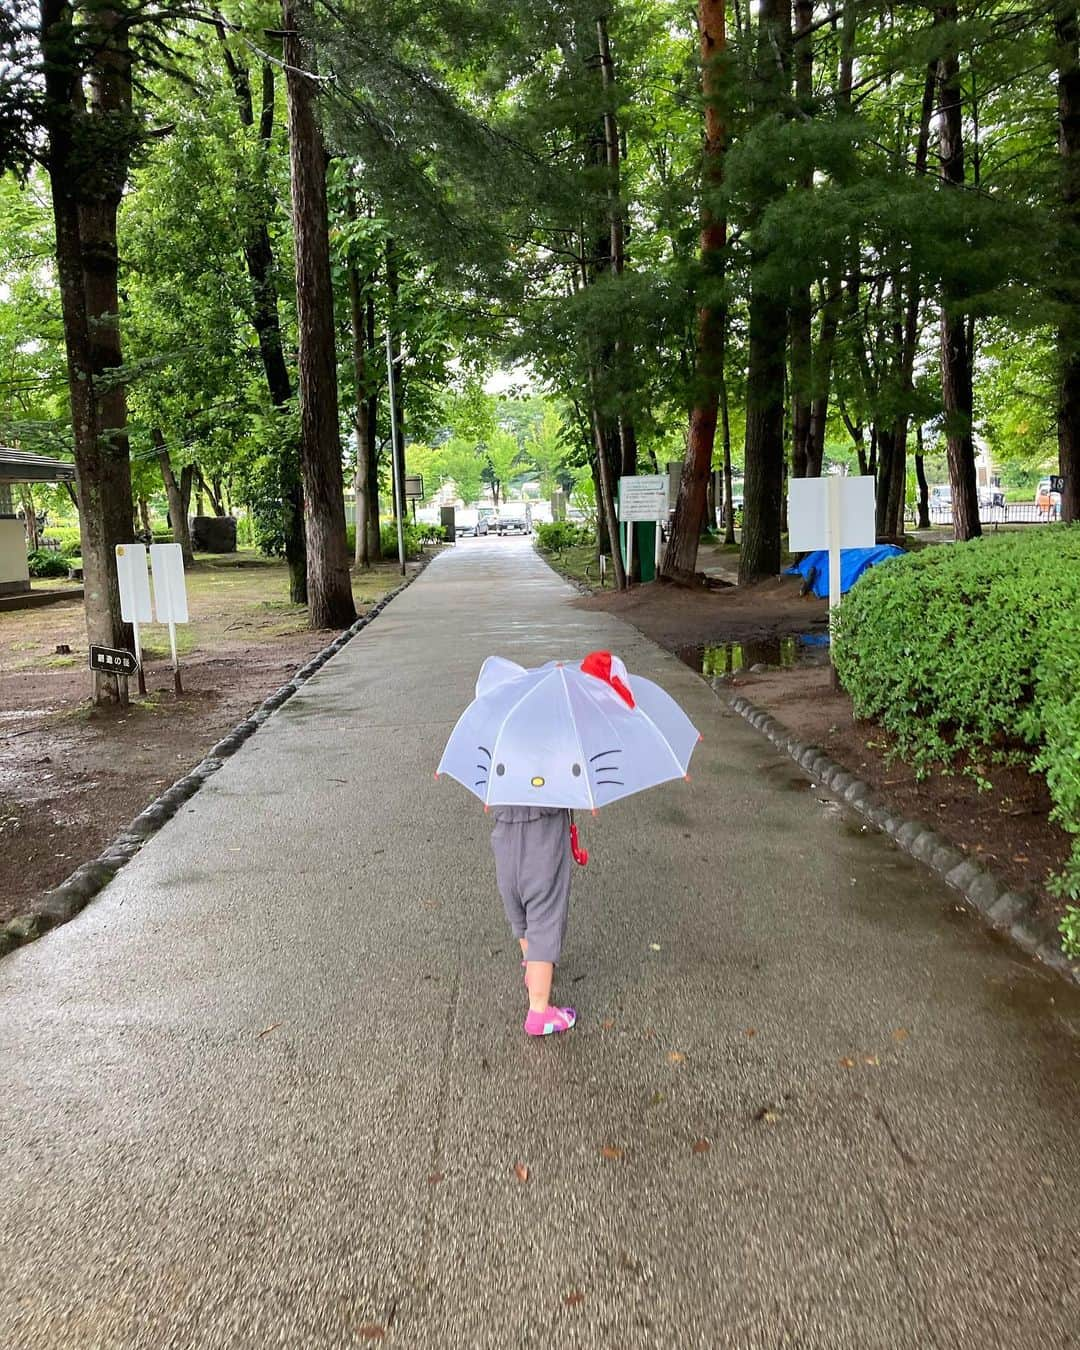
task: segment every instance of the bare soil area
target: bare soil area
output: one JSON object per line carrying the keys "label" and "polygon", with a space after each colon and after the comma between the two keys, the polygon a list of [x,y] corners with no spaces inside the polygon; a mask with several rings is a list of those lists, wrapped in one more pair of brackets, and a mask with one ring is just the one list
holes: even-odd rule
{"label": "bare soil area", "polygon": [[[143,636],[147,698],[134,698],[127,710],[91,708],[82,603],[60,603],[42,608],[0,614],[0,923],[27,908],[29,901],[94,856],[157,794],[199,762],[215,742],[333,638],[333,633],[308,630],[305,608],[289,604],[285,567],[250,554],[199,560],[188,581],[191,624],[179,631],[184,695],[175,696],[165,630],[154,626]],[[354,576],[354,594],[360,614],[400,581],[396,566],[388,564]]]}

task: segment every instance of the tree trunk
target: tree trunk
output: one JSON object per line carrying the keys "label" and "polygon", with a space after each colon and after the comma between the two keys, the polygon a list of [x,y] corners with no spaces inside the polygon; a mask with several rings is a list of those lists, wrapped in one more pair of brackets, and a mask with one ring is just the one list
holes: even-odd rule
{"label": "tree trunk", "polygon": [[200,492],[205,493],[209,500],[214,515],[220,517],[226,514],[220,498],[220,484],[218,480],[213,480],[208,482],[201,470],[195,465],[195,470],[198,480]]}
{"label": "tree trunk", "polygon": [[346,542],[341,451],[339,437],[336,357],[326,195],[326,153],[316,117],[314,85],[307,73],[305,48],[297,28],[301,7],[297,0],[281,0],[290,130],[290,159],[296,272],[299,391],[301,429],[300,456],[306,508],[309,623],[312,628],[344,628],[356,619]]}
{"label": "tree trunk", "polygon": [[[244,197],[249,213],[244,232],[244,259],[252,287],[251,323],[255,330],[268,391],[274,408],[284,413],[292,401],[292,388],[283,350],[276,280],[276,264],[269,226],[270,183],[268,169],[275,105],[275,81],[272,63],[262,61],[262,83],[258,138],[259,156],[253,184],[247,186]],[[286,558],[290,579],[290,601],[295,604],[307,604],[307,572],[304,509],[299,446],[294,436],[279,440],[278,484],[281,495]],[[236,61],[228,46],[223,28],[219,28],[224,57],[233,85],[240,121],[249,129],[256,125],[248,70]]]}
{"label": "tree trunk", "polygon": [[[188,518],[188,506],[193,469],[190,465],[182,467],[182,482],[178,484],[163,434],[159,428],[152,426],[150,434],[156,453],[166,492],[170,519],[174,541],[180,544],[182,551],[183,565],[186,571],[193,566],[194,558]],[[185,475],[187,492],[183,490],[182,484]]]}
{"label": "tree trunk", "polygon": [[24,514],[24,526],[28,551],[37,551],[41,546],[41,542],[36,509],[30,484],[19,484],[19,498]]}
{"label": "tree trunk", "polygon": [[597,404],[594,372],[590,364],[590,399],[592,407],[592,427],[596,460],[596,471],[595,478],[598,490],[598,511],[610,544],[612,564],[616,589],[625,589],[628,583],[622,555],[614,485],[606,433]]}
{"label": "tree trunk", "polygon": [[[941,373],[948,461],[953,503],[954,535],[959,541],[981,536],[972,427],[973,405],[973,355],[964,314],[958,312],[959,297],[951,287],[943,291],[941,311]],[[941,180],[947,188],[961,191],[965,182],[962,95],[958,57],[952,45],[938,63],[940,123]],[[949,5],[938,9],[942,23],[956,24],[957,6]]]}
{"label": "tree trunk", "polygon": [[726,238],[725,221],[714,213],[715,198],[723,179],[724,134],[719,105],[721,74],[718,66],[725,47],[724,0],[699,0],[698,19],[705,119],[703,174],[704,197],[700,243],[703,301],[698,313],[695,395],[671,534],[663,561],[663,575],[670,579],[689,579],[694,577],[713,455],[721,388],[724,377],[724,345],[726,317],[718,292],[723,279]]}
{"label": "tree trunk", "polygon": [[348,272],[352,350],[355,391],[355,408],[354,413],[357,455],[354,483],[355,499],[355,537],[354,560],[356,565],[366,568],[370,566],[370,554],[368,532],[368,490],[370,478],[371,433],[368,421],[369,408],[367,386],[366,355],[367,351],[364,321],[364,301],[360,277],[355,265],[350,262]]}
{"label": "tree trunk", "polygon": [[1054,19],[1058,81],[1058,137],[1061,168],[1061,217],[1058,272],[1062,313],[1057,336],[1059,379],[1057,418],[1059,454],[1059,472],[1065,479],[1061,503],[1061,519],[1067,522],[1080,521],[1080,288],[1077,281],[1080,252],[1080,30],[1076,4],[1069,0],[1057,6]]}
{"label": "tree trunk", "polygon": [[[742,584],[780,573],[785,452],[784,439],[784,400],[787,323],[787,299],[767,272],[768,254],[758,245],[754,228],[750,250],[751,259],[743,527],[739,577]],[[784,57],[790,45],[789,6],[782,0],[762,0],[759,6],[754,98],[755,115],[764,120],[778,117],[786,93],[787,73]],[[776,163],[763,193],[762,209],[785,192],[784,164]]]}
{"label": "tree trunk", "polygon": [[[131,116],[131,85],[128,31],[117,11],[104,6],[93,13],[94,38],[87,99],[75,43],[70,0],[40,0],[40,36],[44,68],[44,123],[48,138],[46,162],[51,184],[56,235],[56,256],[64,329],[82,539],[87,632],[90,644],[116,648],[130,645],[130,628],[122,622],[114,547],[128,539],[133,515],[124,387],[117,374],[122,367],[117,276],[116,214],[127,178],[130,153],[139,133]],[[121,694],[116,676],[94,676],[94,703],[115,703]]]}
{"label": "tree trunk", "polygon": [[[792,477],[808,477],[810,431],[812,415],[812,318],[811,285],[807,284],[793,287],[790,329],[792,405]],[[811,33],[813,17],[813,0],[794,0],[795,31],[794,44],[795,97],[803,116],[810,119],[813,100],[813,49]],[[813,171],[809,170],[800,178],[798,186],[802,193],[809,194],[813,188]]]}
{"label": "tree trunk", "polygon": [[728,545],[734,545],[736,541],[735,528],[735,510],[733,498],[733,481],[731,447],[730,415],[726,376],[726,340],[727,318],[725,313],[724,331],[722,335],[719,395],[723,458],[724,498],[724,542]]}
{"label": "tree trunk", "polygon": [[929,529],[931,525],[929,510],[929,488],[925,472],[923,450],[923,430],[921,424],[916,428],[916,439],[917,451],[915,457],[916,476],[918,485],[918,529]]}
{"label": "tree trunk", "polygon": [[[622,276],[625,265],[625,208],[621,194],[621,141],[615,108],[616,84],[606,15],[597,17],[598,52],[602,83],[607,100],[603,120],[605,158],[608,174],[608,206],[610,230],[610,265],[613,276]],[[621,475],[631,476],[637,473],[637,439],[632,419],[624,408],[618,415]],[[615,366],[617,371],[626,372],[629,362],[625,341],[618,340],[615,345]]]}

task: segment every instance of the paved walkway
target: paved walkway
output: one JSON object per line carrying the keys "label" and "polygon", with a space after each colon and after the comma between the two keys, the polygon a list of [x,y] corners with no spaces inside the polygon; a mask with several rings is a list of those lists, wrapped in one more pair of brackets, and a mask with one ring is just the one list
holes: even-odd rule
{"label": "paved walkway", "polygon": [[[685,668],[615,619],[584,611],[523,540],[467,541],[445,556],[274,717],[76,921],[0,963],[0,1336],[4,1349],[345,1347],[377,1340],[403,1347],[678,1347],[1037,1350],[1080,1345],[1080,999],[984,937],[927,873],[833,808]],[[483,657],[494,650],[528,664],[608,645],[677,695],[705,733],[693,779],[615,806],[584,829],[593,860],[577,880],[560,992],[580,1008],[579,1029],[555,1043],[524,1040],[521,977],[495,894],[485,820],[475,800],[431,771]]]}

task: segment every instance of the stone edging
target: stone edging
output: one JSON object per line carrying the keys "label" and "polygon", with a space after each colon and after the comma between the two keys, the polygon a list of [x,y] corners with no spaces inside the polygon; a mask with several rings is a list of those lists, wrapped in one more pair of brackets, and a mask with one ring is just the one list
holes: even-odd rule
{"label": "stone edging", "polygon": [[743,696],[732,696],[728,705],[782,751],[788,753],[805,772],[828,788],[839,799],[893,839],[900,848],[929,867],[960,893],[991,927],[1051,969],[1080,986],[1080,962],[1073,961],[1061,950],[1059,933],[1052,924],[1033,915],[1034,902],[1031,896],[1011,890],[944,838],[921,822],[902,818],[864,782],[827,756],[820,748],[802,742],[782,724]]}
{"label": "stone edging", "polygon": [[584,595],[591,596],[601,593],[601,588],[592,586],[590,583],[563,570],[558,564],[557,558],[540,549],[539,545],[534,538],[532,544],[535,553],[551,570],[563,580]]}
{"label": "stone edging", "polygon": [[374,619],[384,608],[416,579],[432,559],[423,559],[419,568],[295,672],[291,680],[268,696],[256,710],[227,733],[195,768],[168,788],[130,822],[95,859],[82,865],[55,887],[41,895],[27,912],[15,916],[0,928],[0,958],[76,916],[141,848],[243,744],[325,664]]}

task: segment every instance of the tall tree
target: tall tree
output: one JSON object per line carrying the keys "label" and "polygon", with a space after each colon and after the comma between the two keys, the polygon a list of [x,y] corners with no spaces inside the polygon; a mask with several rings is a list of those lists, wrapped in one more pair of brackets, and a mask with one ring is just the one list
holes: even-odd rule
{"label": "tall tree", "polygon": [[[942,293],[940,359],[948,461],[953,500],[954,533],[959,541],[981,536],[973,435],[973,354],[966,314],[962,310],[962,293],[956,283],[944,285]],[[945,46],[938,63],[941,177],[945,189],[960,192],[965,184],[963,101],[957,34],[958,13],[956,4],[939,7],[938,16],[945,32]]]}
{"label": "tall tree", "polygon": [[326,152],[316,114],[315,82],[299,27],[301,8],[300,0],[282,0],[282,20],[289,114],[292,211],[296,265],[301,461],[307,517],[307,561],[309,624],[314,628],[346,627],[355,617],[346,543],[342,465],[338,418],[337,373],[326,188]]}
{"label": "tall tree", "polygon": [[[705,129],[703,156],[703,202],[700,247],[702,303],[698,315],[695,394],[672,531],[663,562],[663,574],[670,578],[684,578],[694,575],[713,455],[724,369],[726,311],[722,295],[726,226],[717,200],[723,179],[724,131],[720,108],[722,73],[721,62],[725,47],[724,0],[699,0],[698,20]],[[726,490],[730,494],[730,458],[728,454]],[[730,496],[726,515],[731,518]]]}
{"label": "tall tree", "polygon": [[[756,236],[750,243],[751,289],[749,304],[749,351],[747,375],[744,504],[744,517],[739,576],[743,583],[777,575],[780,570],[784,467],[784,391],[786,375],[787,299],[780,279],[769,265],[775,246],[761,240],[762,218],[769,204],[783,196],[786,186],[786,166],[778,156],[762,173],[763,185],[755,214]],[[761,0],[758,12],[753,96],[755,120],[768,131],[782,122],[789,81],[790,35],[790,7],[785,0]]]}
{"label": "tall tree", "polygon": [[1061,314],[1057,334],[1059,377],[1057,424],[1060,474],[1066,479],[1062,499],[1062,519],[1071,523],[1080,520],[1080,283],[1077,278],[1080,273],[1080,28],[1076,3],[1068,0],[1055,6],[1054,19],[1058,96],[1058,141],[1061,166],[1061,217],[1057,272]]}
{"label": "tall tree", "polygon": [[[129,630],[121,618],[114,546],[130,539],[133,516],[126,404],[120,331],[116,219],[139,131],[132,107],[130,28],[132,16],[107,3],[77,12],[70,0],[40,0],[40,38],[44,72],[44,124],[47,136],[46,163],[52,190],[57,263],[64,327],[82,535],[86,619],[89,643],[114,648],[128,645]],[[119,697],[114,677],[96,675],[94,682],[94,702],[107,704]]]}
{"label": "tall tree", "polygon": [[[268,172],[273,136],[275,104],[275,80],[273,63],[264,58],[261,67],[261,95],[257,128],[249,68],[229,47],[224,23],[219,23],[218,31],[241,123],[248,131],[257,130],[254,164],[246,167],[247,182],[243,184],[244,218],[243,252],[252,290],[251,316],[271,403],[285,422],[293,393],[284,351],[278,301],[275,253],[270,231],[272,198]],[[307,570],[304,507],[299,448],[295,438],[286,432],[279,439],[279,485],[281,497],[285,555],[290,575],[290,598],[294,604],[307,603]]]}

